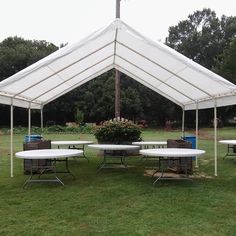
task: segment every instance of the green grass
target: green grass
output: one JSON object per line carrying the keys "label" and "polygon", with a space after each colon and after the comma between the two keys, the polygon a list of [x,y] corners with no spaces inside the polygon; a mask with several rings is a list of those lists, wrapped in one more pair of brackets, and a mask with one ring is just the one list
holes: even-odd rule
{"label": "green grass", "polygon": [[[218,177],[214,177],[214,170],[213,129],[200,130],[199,148],[206,150],[206,154],[199,159],[199,171],[211,177],[196,179],[192,182],[188,181],[164,181],[153,187],[151,177],[144,176],[145,164],[141,164],[139,158],[129,161],[137,167],[127,170],[105,170],[97,174],[96,169],[101,159],[96,151],[86,148],[86,154],[90,159],[90,164],[85,160],[70,160],[70,168],[76,176],[75,180],[69,176],[61,176],[66,186],[50,184],[34,184],[23,190],[22,185],[27,177],[23,175],[22,161],[14,158],[14,178],[10,178],[10,158],[9,154],[10,140],[8,135],[0,135],[0,235],[92,235],[163,235],[167,236],[178,235],[236,235],[236,162],[231,159],[221,160],[226,150],[226,146],[219,144]],[[181,137],[181,132],[165,132],[161,130],[143,131],[143,140],[165,140],[169,138],[177,138]],[[61,135],[45,135],[44,138],[55,140],[95,140],[92,135],[78,134],[80,135],[59,134]],[[218,131],[219,137],[225,139],[235,138],[235,128],[225,128]],[[22,150],[22,141],[25,135],[14,135],[14,151]]]}

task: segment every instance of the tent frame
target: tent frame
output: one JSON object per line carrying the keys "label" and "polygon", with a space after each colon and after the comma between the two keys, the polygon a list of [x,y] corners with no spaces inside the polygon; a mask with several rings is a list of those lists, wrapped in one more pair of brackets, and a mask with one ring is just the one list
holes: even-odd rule
{"label": "tent frame", "polygon": [[[41,110],[41,128],[43,128],[43,107],[52,101],[91,80],[111,69],[115,69],[123,73],[163,96],[181,107],[183,111],[182,118],[182,136],[184,137],[185,110],[196,110],[196,145],[198,148],[198,109],[214,108],[214,142],[215,174],[217,177],[217,107],[232,105],[236,105],[236,85],[191,60],[160,42],[156,42],[147,38],[117,18],[110,25],[91,34],[77,43],[62,48],[12,76],[0,82],[0,103],[10,105],[11,109],[11,174],[13,177],[13,107],[22,107],[28,109],[28,133],[31,134],[31,110],[36,109]],[[206,83],[211,83],[210,87],[205,86]],[[196,158],[196,166],[198,166],[198,161]]]}

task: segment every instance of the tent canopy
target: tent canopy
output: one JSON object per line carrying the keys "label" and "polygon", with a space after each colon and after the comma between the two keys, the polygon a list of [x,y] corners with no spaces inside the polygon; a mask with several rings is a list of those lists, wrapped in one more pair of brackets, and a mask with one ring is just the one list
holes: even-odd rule
{"label": "tent canopy", "polygon": [[155,42],[145,37],[117,18],[110,25],[95,32],[77,43],[62,48],[30,66],[1,82],[0,83],[0,103],[21,107],[35,109],[42,109],[44,105],[50,102],[83,84],[113,68],[117,69],[180,106],[185,110],[202,109],[216,106],[218,107],[236,104],[236,86],[218,75],[203,67],[160,42]]}

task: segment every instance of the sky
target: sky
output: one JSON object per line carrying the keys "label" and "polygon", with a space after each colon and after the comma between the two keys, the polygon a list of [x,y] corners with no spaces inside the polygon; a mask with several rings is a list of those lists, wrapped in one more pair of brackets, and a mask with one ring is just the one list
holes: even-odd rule
{"label": "sky", "polygon": [[[111,23],[115,18],[116,0],[0,0],[0,42],[6,38],[12,36],[18,36],[25,39],[36,40],[44,40],[53,43],[57,46],[67,43],[71,44],[78,41],[93,32]],[[223,14],[227,16],[236,16],[236,0],[168,0],[121,0],[121,20],[147,37],[156,40],[163,42],[168,35],[168,27],[177,25],[179,21],[187,19],[188,15],[197,10],[201,10],[204,8],[210,8],[215,11],[218,17],[221,17]]]}

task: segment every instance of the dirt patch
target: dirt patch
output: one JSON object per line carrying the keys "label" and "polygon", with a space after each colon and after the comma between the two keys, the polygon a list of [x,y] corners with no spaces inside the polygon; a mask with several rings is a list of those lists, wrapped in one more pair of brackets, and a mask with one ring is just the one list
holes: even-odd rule
{"label": "dirt patch", "polygon": [[[209,176],[202,172],[196,172],[191,175],[188,176],[191,178],[203,178],[212,179],[213,177],[214,176]],[[158,172],[155,173],[156,170],[150,169],[148,169],[144,171],[144,176],[158,177],[162,175],[160,174],[162,173]],[[164,172],[164,176],[168,178],[178,178],[183,177],[183,174],[179,174],[172,172]]]}

